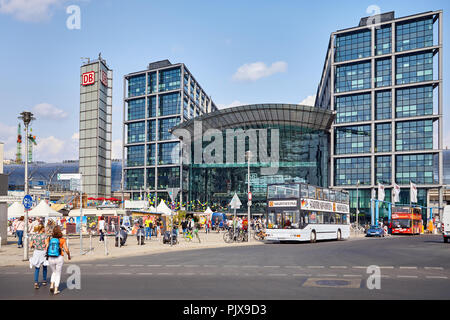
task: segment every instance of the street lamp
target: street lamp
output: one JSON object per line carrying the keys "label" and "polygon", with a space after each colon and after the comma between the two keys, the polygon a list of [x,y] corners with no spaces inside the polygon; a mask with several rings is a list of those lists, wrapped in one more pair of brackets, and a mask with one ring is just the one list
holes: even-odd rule
{"label": "street lamp", "polygon": [[[18,119],[23,121],[25,128],[26,133],[25,137],[25,172],[24,177],[25,181],[24,186],[24,191],[25,195],[29,195],[28,176],[28,163],[29,159],[28,146],[28,127],[32,120],[36,120],[35,119],[32,113],[27,111],[23,111],[18,118]],[[24,261],[28,260],[28,256],[29,251],[28,246],[28,211],[26,208],[25,212],[25,216],[24,239]]]}
{"label": "street lamp", "polygon": [[356,230],[360,230],[358,228],[358,224],[359,208],[359,190],[360,180],[358,180],[356,186],[357,186],[356,203]]}
{"label": "street lamp", "polygon": [[248,210],[248,221],[247,225],[248,235],[248,242],[250,242],[250,231],[251,233],[250,226],[250,215],[251,217],[250,208],[252,203],[250,197],[250,160],[252,156],[252,152],[247,150],[246,155],[248,167],[248,182],[248,200],[247,204]]}

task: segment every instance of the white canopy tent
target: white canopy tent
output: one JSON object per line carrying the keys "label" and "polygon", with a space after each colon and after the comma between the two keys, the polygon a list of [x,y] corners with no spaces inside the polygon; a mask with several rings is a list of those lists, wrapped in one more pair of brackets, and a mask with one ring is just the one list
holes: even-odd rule
{"label": "white canopy tent", "polygon": [[165,204],[163,200],[161,200],[161,201],[157,208],[156,207],[156,212],[159,213],[167,215],[171,215],[173,214],[170,208]]}
{"label": "white canopy tent", "polygon": [[151,206],[150,209],[150,213],[157,213],[157,209],[153,206]]}
{"label": "white canopy tent", "polygon": [[25,209],[22,203],[18,202],[14,202],[8,209],[8,219],[14,218],[18,218],[25,215],[24,211]]}
{"label": "white canopy tent", "polygon": [[213,212],[209,206],[208,206],[204,213],[207,214],[212,214]]}
{"label": "white canopy tent", "polygon": [[37,206],[28,213],[28,217],[61,217],[64,216],[60,213],[54,210],[47,204],[45,200],[42,200]]}

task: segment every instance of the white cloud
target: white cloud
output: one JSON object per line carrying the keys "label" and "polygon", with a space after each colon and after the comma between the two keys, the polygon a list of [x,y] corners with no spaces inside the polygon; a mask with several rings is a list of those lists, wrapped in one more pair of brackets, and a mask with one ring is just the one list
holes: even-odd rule
{"label": "white cloud", "polygon": [[315,105],[316,95],[311,95],[313,96],[309,96],[299,103],[300,105],[313,106]]}
{"label": "white cloud", "polygon": [[59,162],[63,160],[66,160],[78,158],[78,149],[76,150],[68,143],[65,141],[57,138],[53,136],[42,138],[37,137],[37,145],[33,149],[33,161],[55,162]]}
{"label": "white cloud", "polygon": [[217,106],[219,109],[223,109],[230,108],[238,106],[244,105],[246,104],[236,100],[231,103],[226,105],[224,104],[217,104]]}
{"label": "white cloud", "polygon": [[45,119],[43,120],[48,119],[57,120],[66,118],[68,116],[67,112],[64,111],[48,103],[41,103],[33,107],[33,112],[35,113],[36,117],[41,117]]}
{"label": "white cloud", "polygon": [[22,21],[31,22],[36,22],[46,20],[50,18],[52,14],[53,7],[59,6],[68,0],[0,0],[0,13],[12,15],[15,18]]}
{"label": "white cloud", "polygon": [[0,123],[0,142],[4,142],[4,159],[15,159],[16,155],[17,137],[17,127],[11,126],[6,125],[2,123]]}
{"label": "white cloud", "polygon": [[71,139],[77,141],[78,143],[79,137],[79,132],[75,132],[72,136]]}
{"label": "white cloud", "polygon": [[287,63],[283,61],[273,62],[269,68],[265,63],[261,62],[257,62],[248,64],[244,64],[244,65],[238,68],[237,72],[233,75],[233,79],[237,81],[255,81],[262,78],[267,77],[276,73],[286,72],[287,68]]}

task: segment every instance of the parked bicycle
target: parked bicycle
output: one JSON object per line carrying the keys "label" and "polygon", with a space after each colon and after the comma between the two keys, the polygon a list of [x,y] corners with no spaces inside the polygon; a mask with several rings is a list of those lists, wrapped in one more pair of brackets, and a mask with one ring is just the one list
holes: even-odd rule
{"label": "parked bicycle", "polygon": [[262,229],[258,230],[257,229],[255,233],[254,234],[254,239],[258,241],[263,241],[265,239],[266,235],[265,231]]}
{"label": "parked bicycle", "polygon": [[248,233],[245,231],[241,229],[237,229],[237,227],[233,232],[233,228],[230,228],[226,233],[225,231],[223,238],[226,243],[237,242],[244,242],[248,240]]}

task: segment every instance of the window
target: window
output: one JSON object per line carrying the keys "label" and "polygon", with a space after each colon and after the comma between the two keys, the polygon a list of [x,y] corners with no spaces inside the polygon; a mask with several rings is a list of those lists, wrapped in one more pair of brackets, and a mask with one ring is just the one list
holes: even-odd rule
{"label": "window", "polygon": [[128,134],[128,143],[133,143],[144,142],[145,140],[145,122],[137,122],[135,123],[131,123],[127,124]]}
{"label": "window", "polygon": [[143,166],[145,165],[144,161],[145,159],[144,152],[145,146],[143,145],[140,145],[136,146],[131,146],[127,147],[127,166],[130,167]]}
{"label": "window", "polygon": [[365,62],[361,63],[355,63],[336,67],[336,81],[335,88],[337,93],[342,92],[369,89],[371,88],[371,62]]}
{"label": "window", "polygon": [[340,155],[341,154],[370,153],[371,149],[371,129],[370,125],[365,125],[363,126],[337,127],[335,132],[336,136],[335,142],[336,154]]}
{"label": "window", "polygon": [[175,118],[160,119],[159,122],[159,140],[165,140],[176,139],[176,137],[170,133],[169,134],[169,129],[170,129],[179,124],[181,118],[177,117],[173,117]]}
{"label": "window", "polygon": [[396,182],[399,184],[408,184],[409,186],[410,181],[417,184],[436,184],[438,183],[437,179],[434,179],[434,165],[433,167],[434,158],[439,156],[436,154],[417,154],[413,155],[400,155],[396,156]]}
{"label": "window", "polygon": [[147,147],[147,165],[151,166],[155,165],[156,159],[156,155],[155,148],[156,144],[149,144]]}
{"label": "window", "polygon": [[142,119],[145,118],[145,99],[143,98],[141,99],[136,99],[128,101],[128,110],[127,115],[128,115],[127,119],[130,120]]}
{"label": "window", "polygon": [[136,76],[128,78],[128,96],[131,97],[143,95],[145,94],[145,82],[146,77],[145,74],[143,75]]}
{"label": "window", "polygon": [[376,68],[375,85],[377,88],[380,87],[390,86],[391,84],[391,75],[392,63],[390,58],[386,58],[388,59],[381,59],[376,61]]}
{"label": "window", "polygon": [[157,82],[156,72],[153,72],[148,75],[148,88],[147,92],[150,93],[156,93],[157,91],[157,86],[156,82]]}
{"label": "window", "polygon": [[391,91],[381,91],[375,93],[376,101],[375,106],[375,110],[376,120],[380,120],[391,119],[392,115],[392,106],[391,95],[392,97]]}
{"label": "window", "polygon": [[380,183],[383,184],[390,185],[391,183],[391,156],[377,156],[375,161],[376,179],[376,184]]}
{"label": "window", "polygon": [[181,81],[181,72],[180,68],[174,68],[176,69],[164,70],[159,72],[159,92],[172,90],[181,88],[180,87]]}
{"label": "window", "polygon": [[361,185],[371,185],[371,161],[370,157],[359,157],[357,158],[346,158],[336,159],[335,166],[335,181],[336,185],[356,185],[359,179]]}
{"label": "window", "polygon": [[397,89],[396,94],[396,117],[400,118],[403,117],[409,117],[418,116],[429,115],[433,114],[433,86],[422,86],[420,87],[409,88],[401,89]]}
{"label": "window", "polygon": [[337,118],[336,122],[339,123],[355,122],[362,121],[371,121],[371,94],[358,94],[356,95],[351,95],[339,97],[336,98],[336,104],[335,108],[337,112]]}
{"label": "window", "polygon": [[391,124],[389,123],[385,123],[381,124],[376,124],[375,148],[375,152],[390,152],[391,150]]}
{"label": "window", "polygon": [[401,151],[422,150],[426,150],[433,149],[433,120],[419,120],[421,121],[416,121],[398,122],[396,128],[396,151]]}
{"label": "window", "polygon": [[336,48],[335,61],[338,62],[363,58],[371,56],[371,30],[366,31],[360,31],[338,35],[336,38]]}
{"label": "window", "polygon": [[426,53],[416,54],[412,54],[401,56],[397,58],[397,70],[396,81],[397,85],[420,82],[429,81],[433,81],[433,55],[430,51]]}
{"label": "window", "polygon": [[156,141],[156,120],[151,120],[147,122],[148,127],[147,130],[147,141]]}
{"label": "window", "polygon": [[156,96],[152,96],[148,98],[148,117],[156,117]]}
{"label": "window", "polygon": [[402,23],[398,23],[396,27],[396,46],[398,52],[402,51],[411,50],[419,48],[423,48],[428,47],[433,45],[433,18],[427,17],[415,21]]}
{"label": "window", "polygon": [[179,114],[180,112],[181,101],[181,97],[180,93],[170,93],[172,94],[161,95],[159,98],[159,116],[163,116],[170,115]]}
{"label": "window", "polygon": [[138,190],[144,186],[144,169],[128,169],[130,170],[126,170],[125,177],[126,175],[126,186],[127,190]]}
{"label": "window", "polygon": [[376,45],[375,49],[376,55],[382,55],[391,53],[391,43],[392,35],[391,28],[390,26],[386,27],[386,26],[379,29],[376,29],[376,40],[375,38]]}
{"label": "window", "polygon": [[180,160],[179,144],[178,142],[175,142],[171,143],[160,143],[158,146],[158,164],[179,164]]}
{"label": "window", "polygon": [[158,170],[158,189],[161,190],[161,189],[174,188],[179,187],[180,183],[180,168],[178,167],[159,167]]}
{"label": "window", "polygon": [[148,168],[146,169],[147,173],[147,187],[151,189],[155,189],[155,169],[153,168]]}

